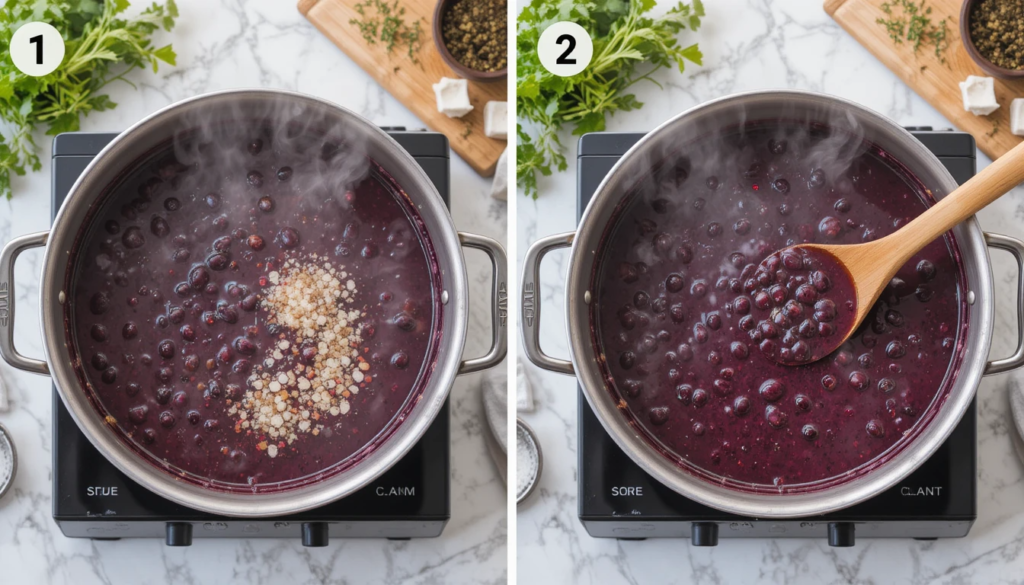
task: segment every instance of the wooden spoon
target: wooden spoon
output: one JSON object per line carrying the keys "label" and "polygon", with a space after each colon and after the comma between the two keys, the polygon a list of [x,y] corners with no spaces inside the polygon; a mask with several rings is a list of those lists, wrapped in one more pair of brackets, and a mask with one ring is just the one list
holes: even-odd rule
{"label": "wooden spoon", "polygon": [[[812,260],[828,278],[831,300],[845,309],[846,315],[829,322],[836,330],[826,336],[818,335],[808,341],[803,341],[799,349],[783,348],[771,355],[777,362],[789,365],[808,363],[827,356],[844,343],[863,321],[884,289],[901,267],[921,249],[1019,184],[1024,181],[1024,142],[1022,142],[905,226],[883,238],[863,244],[847,245],[799,244],[777,252],[761,263],[762,270],[774,256],[776,267],[785,259],[793,260],[793,251]],[[849,319],[850,300],[854,303],[854,318]],[[817,293],[808,289],[807,297]]]}

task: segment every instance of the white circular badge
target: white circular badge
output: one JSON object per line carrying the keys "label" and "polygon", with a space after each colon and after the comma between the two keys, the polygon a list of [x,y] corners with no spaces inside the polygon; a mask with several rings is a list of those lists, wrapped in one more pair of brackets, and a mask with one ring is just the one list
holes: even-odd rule
{"label": "white circular badge", "polygon": [[573,76],[583,71],[589,64],[593,55],[593,43],[587,31],[581,26],[572,22],[564,21],[553,24],[543,31],[540,37],[537,49],[540,62],[552,74],[563,77]]}
{"label": "white circular badge", "polygon": [[62,62],[65,54],[65,47],[64,42],[59,31],[50,24],[43,22],[30,22],[21,26],[14,34],[11,41],[10,50],[11,60],[19,70],[29,76],[38,77],[47,75],[55,70]]}

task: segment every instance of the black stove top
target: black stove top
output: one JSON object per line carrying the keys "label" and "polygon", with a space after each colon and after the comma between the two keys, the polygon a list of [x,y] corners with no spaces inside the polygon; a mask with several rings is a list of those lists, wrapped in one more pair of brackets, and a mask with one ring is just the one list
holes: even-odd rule
{"label": "black stove top", "polygon": [[[789,520],[761,520],[728,514],[691,501],[663,485],[641,470],[611,439],[579,392],[579,517],[590,536],[629,539],[664,537],[689,537],[696,546],[715,546],[719,537],[826,538],[832,546],[853,546],[855,536],[930,539],[966,536],[976,517],[976,407],[974,403],[949,438],[932,457],[906,479],[877,497],[844,510],[821,516]],[[594,133],[585,135],[579,140],[577,181],[578,218],[612,165],[644,135],[632,133]],[[909,129],[936,155],[960,184],[976,173],[975,142],[969,134],[923,127]]]}
{"label": "black stove top", "polygon": [[[301,538],[306,546],[326,546],[328,535],[340,538],[374,537],[400,539],[439,536],[450,516],[450,438],[448,401],[423,437],[404,458],[374,482],[354,494],[323,507],[292,516],[264,519],[241,519],[215,516],[180,506],[150,492],[121,473],[98,452],[82,434],[54,390],[53,427],[53,516],[65,536],[99,539],[142,538],[165,538],[169,546],[188,546],[193,537]],[[92,159],[117,134],[69,133],[57,136],[53,142],[52,189],[52,214],[56,213],[77,178]],[[449,201],[449,150],[447,138],[438,133],[406,132],[401,128],[385,128],[422,166],[448,205]]]}

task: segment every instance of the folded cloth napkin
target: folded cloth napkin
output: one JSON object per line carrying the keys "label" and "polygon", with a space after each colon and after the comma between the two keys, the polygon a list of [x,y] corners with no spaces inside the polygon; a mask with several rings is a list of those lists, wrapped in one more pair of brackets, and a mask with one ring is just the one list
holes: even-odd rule
{"label": "folded cloth napkin", "polygon": [[517,394],[516,398],[517,404],[517,411],[522,412],[531,412],[535,409],[532,387],[524,365],[521,361],[517,363]]}
{"label": "folded cloth napkin", "polygon": [[507,409],[507,369],[503,363],[492,369],[482,377],[481,394],[487,427],[484,431],[484,437],[486,445],[502,481],[507,483],[507,430],[508,426]]}
{"label": "folded cloth napkin", "polygon": [[507,148],[500,156],[496,166],[495,173],[490,192],[491,197],[501,200],[507,200],[508,181],[507,158]]}
{"label": "folded cloth napkin", "polygon": [[507,413],[507,379],[506,368],[499,365],[483,376],[482,386],[484,409],[489,429],[503,451],[507,453],[507,430],[508,426]]}
{"label": "folded cloth napkin", "polygon": [[[1011,415],[1014,422],[1013,428],[1009,429],[1011,433],[1015,433],[1015,446],[1020,445],[1024,438],[1024,386],[1016,379],[1011,379],[1008,385],[1009,399]],[[1020,457],[1024,462],[1024,453],[1017,452]]]}
{"label": "folded cloth napkin", "polygon": [[5,412],[9,410],[9,406],[7,390],[7,386],[3,376],[2,375],[2,370],[0,370],[0,412]]}

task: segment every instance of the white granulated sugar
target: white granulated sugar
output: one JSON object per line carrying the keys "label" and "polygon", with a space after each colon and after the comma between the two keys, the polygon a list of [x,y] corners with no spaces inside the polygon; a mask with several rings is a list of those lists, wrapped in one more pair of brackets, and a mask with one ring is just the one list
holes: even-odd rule
{"label": "white granulated sugar", "polygon": [[274,441],[263,440],[256,446],[270,457],[276,457],[286,445],[292,444],[301,433],[316,436],[329,424],[326,418],[347,414],[351,408],[346,398],[357,393],[361,386],[371,382],[370,364],[359,355],[360,332],[348,324],[365,316],[352,307],[358,292],[355,280],[340,281],[336,275],[339,269],[316,261],[316,256],[303,261],[293,258],[266,274],[270,285],[262,292],[261,307],[268,313],[267,324],[280,326],[283,330],[277,343],[268,348],[262,362],[249,377],[249,390],[238,403],[236,430],[251,428],[253,433],[266,435]]}

